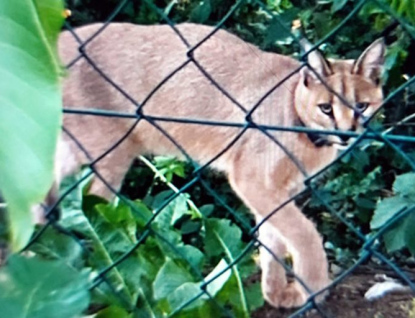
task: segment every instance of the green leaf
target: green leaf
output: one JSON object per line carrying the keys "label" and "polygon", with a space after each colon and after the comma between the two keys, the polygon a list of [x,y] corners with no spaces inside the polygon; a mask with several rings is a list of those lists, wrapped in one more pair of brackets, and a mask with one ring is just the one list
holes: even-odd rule
{"label": "green leaf", "polygon": [[401,220],[394,226],[383,235],[383,237],[388,254],[389,253],[402,249],[406,245],[405,236],[405,221]]}
{"label": "green leaf", "polygon": [[[105,218],[108,223],[115,227],[124,234],[127,234],[131,243],[135,241],[137,229],[137,224],[132,212],[130,206],[117,198],[113,203],[109,204],[99,204],[95,205],[95,209]],[[128,201],[133,205],[132,201]]]}
{"label": "green leaf", "polygon": [[120,200],[115,200],[115,202],[110,204],[97,204],[95,207],[100,214],[105,217],[107,221],[113,224],[135,223],[130,207],[125,203]]}
{"label": "green leaf", "polygon": [[[378,204],[371,222],[371,228],[376,229],[381,227],[398,213],[404,209],[415,205],[415,173],[411,172],[397,176],[393,185],[395,196],[381,200]],[[383,237],[387,251],[392,252],[407,247],[413,255],[415,252],[415,237],[413,229],[415,222],[414,212],[400,220],[384,233]]]}
{"label": "green leaf", "polygon": [[391,8],[394,10],[400,15],[408,19],[410,22],[415,23],[415,8],[414,4],[412,0],[401,0],[399,1],[391,1]]}
{"label": "green leaf", "polygon": [[138,200],[136,200],[132,202],[134,208],[131,209],[131,211],[137,223],[137,224],[140,228],[144,228],[153,215],[152,211],[142,202]]}
{"label": "green leaf", "polygon": [[207,204],[200,207],[199,210],[204,217],[208,217],[212,214],[215,209],[215,205],[211,204]]}
{"label": "green leaf", "polygon": [[34,204],[42,202],[52,184],[55,147],[60,129],[62,106],[59,76],[61,72],[57,54],[57,38],[63,23],[63,2],[56,0],[23,0],[19,1],[0,1],[0,19],[2,23],[0,30],[0,44],[2,48],[0,59],[0,74],[1,80],[0,97],[0,136],[0,170],[1,190],[7,203],[10,217],[13,250],[19,250],[26,244],[33,231],[30,209]]}
{"label": "green leaf", "polygon": [[195,268],[200,269],[204,261],[204,254],[200,250],[195,247],[191,245],[184,244],[182,240],[181,235],[176,231],[172,229],[169,230],[165,229],[159,229],[161,230],[154,229],[155,232],[163,236],[164,240],[159,239],[158,244],[164,254],[172,259],[176,260],[180,260],[184,261],[190,265]]}
{"label": "green leaf", "polygon": [[179,287],[184,284],[190,282],[195,282],[192,276],[187,270],[177,265],[172,259],[167,259],[165,263],[158,273],[153,285],[154,291],[154,296],[156,300],[158,300],[166,298]]}
{"label": "green leaf", "polygon": [[151,284],[142,284],[137,288],[138,291],[138,295],[136,304],[136,308],[134,308],[134,316],[132,317],[139,318],[149,318],[164,317],[159,307],[155,306],[153,302],[152,295]]}
{"label": "green leaf", "polygon": [[275,16],[272,20],[268,28],[267,28],[265,37],[263,45],[267,46],[276,42],[289,43],[292,39],[292,35],[290,31],[292,21],[298,16],[299,10],[293,7],[294,8],[289,9],[281,14]]}
{"label": "green leaf", "polygon": [[201,226],[202,226],[200,221],[187,220],[181,225],[180,230],[183,236],[184,235],[185,235],[197,233],[201,230]]}
{"label": "green leaf", "polygon": [[264,304],[264,299],[262,295],[261,285],[258,283],[254,283],[246,288],[245,293],[246,291],[246,296],[250,310],[253,311],[263,306]]}
{"label": "green leaf", "polygon": [[[181,194],[169,203],[154,220],[152,226],[154,231],[164,237],[165,241],[159,239],[159,245],[167,257],[177,260],[183,258],[194,267],[199,268],[202,264],[205,256],[197,248],[190,245],[185,245],[182,240],[181,234],[173,227],[174,223],[183,216],[188,214],[187,195],[185,194]],[[152,206],[155,210],[162,205],[173,193],[173,192],[169,190],[158,193],[152,202]],[[175,249],[171,249],[173,245]]]}
{"label": "green leaf", "polygon": [[[159,247],[157,240],[152,237],[148,237],[145,242],[139,246],[136,252],[131,255],[117,266],[118,270],[128,287],[132,295],[133,299],[136,299],[134,311],[134,317],[138,317],[143,318],[147,317],[152,318],[157,317],[161,317],[160,308],[153,296],[153,284],[160,269],[160,268],[165,261],[165,256]],[[107,299],[111,304],[111,299]]]}
{"label": "green leaf", "polygon": [[[234,225],[231,225],[229,220],[207,219],[205,223],[206,230],[205,245],[206,250],[212,255],[217,255],[223,253],[226,257],[228,261],[233,263],[243,250],[243,246],[241,242],[241,230]],[[238,306],[242,317],[249,317],[249,310],[247,301],[242,281],[242,275],[240,271],[239,264],[232,265],[232,273],[235,278],[237,287],[236,292],[233,294],[238,298],[240,306]]]}
{"label": "green leaf", "polygon": [[110,306],[98,312],[95,318],[115,318],[113,317],[122,318],[129,318],[133,317],[124,309],[116,306]]}
{"label": "green leaf", "polygon": [[205,277],[204,281],[209,283],[206,288],[206,289],[209,293],[212,296],[216,296],[217,293],[222,289],[225,284],[229,279],[232,273],[231,266],[230,268],[228,264],[225,259],[221,259],[221,260],[211,272]]}
{"label": "green leaf", "polygon": [[234,317],[231,315],[224,315],[224,310],[210,301],[205,301],[201,302],[197,300],[194,300],[198,306],[195,306],[195,308],[188,308],[193,304],[190,304],[181,310],[180,310],[175,314],[170,317],[174,318],[195,318],[218,317]]}
{"label": "green leaf", "polygon": [[[200,283],[186,282],[181,285],[175,289],[173,293],[168,296],[168,301],[170,305],[171,312],[177,311],[183,307],[182,311],[183,310],[189,310],[197,307],[202,306],[205,300],[203,296],[196,298],[202,291],[200,287]],[[182,306],[187,305],[184,307]]]}
{"label": "green leaf", "polygon": [[[175,264],[170,260],[168,260],[158,276],[157,284],[154,284],[155,295],[160,296],[159,290],[162,290],[162,298],[167,298],[169,306],[170,312],[174,312],[180,309],[186,311],[199,307],[201,308],[210,298],[206,293],[201,294],[203,290],[201,289],[202,282],[195,282],[191,275]],[[206,287],[206,291],[210,294],[210,297],[215,297],[228,281],[231,276],[231,268],[229,268],[227,263],[223,258],[217,265],[206,277],[203,282],[210,282]]]}
{"label": "green leaf", "polygon": [[211,14],[212,10],[211,1],[209,0],[202,0],[193,10],[190,15],[190,21],[197,23],[205,23],[209,18]]}
{"label": "green leaf", "polygon": [[332,13],[334,13],[342,9],[346,5],[349,0],[333,0],[332,8],[331,9]]}
{"label": "green leaf", "polygon": [[398,45],[394,44],[396,45],[390,45],[388,48],[387,54],[386,54],[384,66],[386,70],[390,70],[396,65],[402,50],[402,47]]}
{"label": "green leaf", "polygon": [[[135,237],[129,233],[119,224],[112,224],[95,208],[99,206],[102,212],[105,200],[92,195],[84,196],[83,202],[79,202],[77,207],[74,201],[71,208],[63,210],[60,224],[67,229],[75,231],[85,239],[91,246],[92,252],[88,254],[88,265],[99,271],[104,269],[111,265],[115,260],[130,249],[136,241]],[[120,274],[118,267],[113,269],[106,274],[106,279],[118,292],[119,298],[122,299],[131,306],[134,302],[133,296],[126,282],[126,276]],[[112,290],[108,288],[107,284],[100,284],[96,292],[103,301],[111,302],[115,301],[114,295]],[[78,206],[82,204],[82,209]]]}
{"label": "green leaf", "polygon": [[405,224],[404,234],[405,244],[413,256],[415,256],[415,233],[414,229],[415,225],[415,213],[413,212],[408,216],[406,217]]}
{"label": "green leaf", "polygon": [[355,201],[357,206],[361,208],[368,209],[374,209],[376,206],[376,202],[368,198],[362,197],[357,197]]}
{"label": "green leaf", "polygon": [[14,255],[10,257],[6,266],[0,270],[0,274],[2,278],[0,282],[0,302],[1,314],[3,317],[24,318],[46,318],[65,317],[69,318],[78,316],[82,311],[86,309],[89,303],[88,278],[89,272],[81,273],[77,272],[64,263],[59,261],[43,261],[33,258],[26,258],[18,255]]}
{"label": "green leaf", "polygon": [[378,15],[384,13],[384,12],[380,6],[373,2],[369,1],[368,3],[367,1],[359,12],[360,17],[364,17],[374,15]]}
{"label": "green leaf", "polygon": [[[188,194],[182,193],[169,202],[159,213],[154,222],[154,223],[159,225],[160,228],[167,228],[171,227],[182,217],[187,214],[191,214],[188,207],[187,200],[190,196]],[[166,200],[170,200],[170,196],[174,195],[174,191],[169,190],[161,192],[155,196],[152,206],[155,210],[159,208],[165,204]]]}
{"label": "green leaf", "polygon": [[66,235],[62,234],[58,232],[52,228],[48,228],[36,241],[30,248],[30,250],[43,257],[48,259],[55,260],[59,260],[66,263],[70,266],[77,267],[81,267],[83,264],[82,258],[83,250],[81,243],[76,241],[72,238]]}
{"label": "green leaf", "polygon": [[211,256],[215,256],[223,254],[227,251],[232,255],[237,255],[241,252],[243,248],[241,242],[241,237],[242,233],[240,229],[236,226],[231,224],[229,220],[214,219],[212,218],[205,221],[206,228],[205,247],[206,252]]}
{"label": "green leaf", "polygon": [[398,197],[394,197],[386,198],[378,203],[372,219],[370,225],[372,229],[377,229],[381,227],[399,212],[411,203],[403,198],[396,196]]}
{"label": "green leaf", "polygon": [[326,11],[322,12],[314,12],[312,16],[313,18],[313,23],[315,26],[315,31],[318,38],[322,37],[328,34],[332,29],[333,25],[336,25],[337,23],[336,19],[332,17],[332,15],[329,11]]}
{"label": "green leaf", "polygon": [[181,161],[179,161],[176,157],[166,156],[157,156],[154,158],[154,162],[156,169],[157,167],[158,172],[166,178],[167,182],[171,182],[174,174],[180,177],[185,177],[185,163]]}
{"label": "green leaf", "polygon": [[415,203],[415,173],[411,172],[412,173],[408,173],[401,175],[397,176],[393,186],[394,191],[401,196],[408,197]]}

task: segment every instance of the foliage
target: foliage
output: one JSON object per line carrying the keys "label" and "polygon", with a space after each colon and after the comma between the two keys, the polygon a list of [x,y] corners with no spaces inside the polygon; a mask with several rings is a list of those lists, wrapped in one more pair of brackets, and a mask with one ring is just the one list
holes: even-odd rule
{"label": "foliage", "polygon": [[342,218],[353,225],[355,229],[367,235],[370,230],[368,225],[377,200],[381,196],[381,192],[385,185],[385,175],[380,166],[374,167],[370,166],[369,153],[356,148],[349,156],[344,158],[341,165],[331,171],[324,179],[312,195],[305,211],[316,218],[320,233],[326,236],[330,244],[326,243],[331,253],[335,247],[343,249],[339,255],[338,251],[334,256],[338,262],[343,263],[352,261],[350,251],[355,251],[360,248],[362,243],[356,236],[352,230],[339,218],[334,216],[332,211],[338,211]]}
{"label": "foliage", "polygon": [[384,241],[388,252],[396,251],[406,247],[415,255],[415,234],[413,230],[413,227],[415,223],[415,215],[414,211],[415,205],[415,173],[411,172],[397,176],[393,184],[394,195],[386,198],[378,202],[371,223],[371,229],[378,230],[396,218],[399,214],[404,213],[392,226],[388,227],[386,231],[383,235]]}
{"label": "foliage", "polygon": [[[108,317],[114,312],[126,317],[163,317],[168,314],[177,317],[206,317],[207,313],[220,315],[222,308],[230,309],[240,317],[249,317],[249,313],[263,303],[258,283],[247,285],[246,279],[258,270],[250,257],[254,251],[248,248],[246,255],[237,263],[229,267],[248,247],[241,239],[242,231],[228,220],[219,219],[195,213],[194,204],[186,193],[181,193],[175,196],[173,190],[164,190],[154,194],[152,189],[143,200],[132,200],[124,199],[109,203],[98,197],[85,194],[89,183],[86,179],[63,203],[62,218],[58,225],[75,234],[70,236],[51,230],[42,235],[29,249],[41,258],[57,259],[79,270],[86,268],[91,270],[91,276],[96,287],[92,290],[91,308],[98,308],[98,317]],[[155,160],[156,164],[165,163],[160,169],[168,175],[182,172],[168,160]],[[126,254],[130,255],[115,267],[111,266]],[[184,242],[190,236],[194,237],[191,244]],[[67,185],[72,185],[75,179],[67,180]],[[200,206],[199,211],[206,211],[206,207]]]}
{"label": "foliage", "polygon": [[389,0],[388,2],[390,5],[391,9],[398,13],[401,16],[406,18],[413,23],[415,22],[415,7],[412,1],[408,0]]}
{"label": "foliage", "polygon": [[[358,251],[364,242],[357,236],[354,230],[359,231],[364,237],[369,238],[373,235],[373,230],[381,227],[384,223],[377,227],[372,224],[379,225],[378,214],[379,205],[383,198],[391,196],[391,188],[394,183],[396,174],[403,174],[409,170],[408,164],[398,155],[390,151],[388,146],[376,142],[362,148],[356,148],[324,176],[315,182],[315,191],[305,204],[304,212],[317,220],[319,231],[326,237],[328,252],[339,264],[348,265],[358,256]],[[385,241],[388,252],[394,251],[405,246],[393,249]],[[413,152],[407,152],[412,161],[415,157]],[[337,211],[343,220],[335,216],[332,211]],[[345,224],[343,219],[349,223],[352,228]],[[408,216],[407,220],[408,224],[412,221]],[[390,214],[385,217],[392,216],[393,208]]]}
{"label": "foliage", "polygon": [[54,154],[61,121],[61,97],[59,84],[60,70],[56,49],[58,35],[63,22],[63,2],[52,0],[38,0],[36,1],[1,1],[0,6],[0,18],[2,22],[0,41],[2,52],[0,59],[0,70],[2,81],[0,92],[2,99],[0,132],[3,137],[0,141],[0,168],[1,190],[8,207],[13,248],[18,251],[26,244],[33,232],[33,228],[30,208],[44,199],[51,185]]}
{"label": "foliage", "polygon": [[81,273],[76,271],[68,264],[61,261],[43,261],[33,258],[26,258],[22,256],[14,255],[9,258],[7,266],[0,269],[0,305],[2,309],[2,316],[7,317],[36,318],[40,317],[45,318],[60,316],[69,318],[78,316],[87,307],[89,302],[88,279],[89,272],[85,271]]}

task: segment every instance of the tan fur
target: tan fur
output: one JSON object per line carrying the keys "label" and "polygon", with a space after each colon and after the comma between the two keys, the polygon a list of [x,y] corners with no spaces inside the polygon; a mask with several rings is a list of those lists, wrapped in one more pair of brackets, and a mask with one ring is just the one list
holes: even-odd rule
{"label": "tan fur", "polygon": [[[141,26],[113,23],[85,47],[86,52],[103,72],[141,104],[154,87],[186,60],[187,47],[169,26]],[[274,141],[256,129],[248,129],[242,137],[225,153],[212,163],[212,167],[226,173],[234,190],[260,221],[302,187],[303,174]],[[264,52],[225,31],[220,31],[194,51],[194,58],[224,89],[248,110],[277,83],[300,66],[299,62],[289,57]],[[335,129],[335,123],[342,129],[347,130],[357,123],[353,112],[327,90],[311,70],[303,70],[291,77],[265,99],[252,117],[256,124],[292,127],[302,122],[307,126],[324,129]],[[144,115],[245,123],[245,114],[217,89],[193,64],[189,63],[161,87],[148,101],[143,109]],[[281,259],[287,251],[292,255],[294,270],[313,292],[329,284],[327,262],[321,239],[314,226],[291,202],[260,227],[260,241]],[[353,105],[357,102],[371,102],[366,114],[374,111],[382,101],[382,90],[374,81],[374,70],[380,67],[383,54],[383,44],[378,40],[361,58],[357,66],[350,61],[327,62],[316,51],[309,55],[310,63],[329,85]],[[81,59],[72,66],[64,83],[64,106],[73,108],[110,110],[134,114],[136,107],[97,73],[85,59]],[[173,155],[183,158],[179,150],[151,124],[142,119],[127,139],[95,165],[98,171],[115,189],[119,189],[121,182],[133,159],[140,154]],[[219,127],[162,122],[156,122],[195,160],[203,164],[209,162],[237,136],[241,128]],[[64,127],[74,135],[95,160],[126,133],[134,123],[134,119],[125,119],[67,114],[64,118]],[[262,285],[265,298],[274,306],[292,307],[302,305],[309,295],[297,282],[287,283],[284,270],[263,247],[261,251]],[[275,138],[295,157],[309,175],[333,161],[337,151],[333,146],[316,147],[304,133],[267,131]],[[64,133],[57,157],[57,168],[60,176],[66,175],[90,161]],[[208,26],[184,24],[177,27],[191,45],[195,45],[213,30]],[[59,42],[61,56],[66,64],[78,56],[78,44],[70,33],[64,31]],[[109,198],[113,196],[104,184],[96,178],[90,191]],[[77,29],[76,33],[84,41],[102,26],[96,24]],[[317,103],[333,103],[334,121],[322,113]],[[339,137],[329,137],[331,142],[340,143]],[[369,59],[373,70],[369,69]]]}

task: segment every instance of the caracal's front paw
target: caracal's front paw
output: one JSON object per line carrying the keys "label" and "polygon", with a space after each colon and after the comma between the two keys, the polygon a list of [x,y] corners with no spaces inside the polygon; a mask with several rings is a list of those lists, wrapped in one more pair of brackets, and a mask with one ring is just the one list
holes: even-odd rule
{"label": "caracal's front paw", "polygon": [[278,293],[274,295],[273,299],[268,299],[273,306],[277,307],[290,308],[303,306],[307,301],[308,295],[300,285],[296,282],[292,282],[287,284],[283,290]]}
{"label": "caracal's front paw", "polygon": [[[265,299],[274,307],[292,308],[304,306],[310,296],[298,282],[291,282],[286,285],[281,291],[276,291],[272,294],[268,292],[264,294]],[[316,302],[322,302],[328,294],[327,290],[323,293],[319,294],[316,298]],[[329,282],[320,288],[322,289],[327,286]]]}

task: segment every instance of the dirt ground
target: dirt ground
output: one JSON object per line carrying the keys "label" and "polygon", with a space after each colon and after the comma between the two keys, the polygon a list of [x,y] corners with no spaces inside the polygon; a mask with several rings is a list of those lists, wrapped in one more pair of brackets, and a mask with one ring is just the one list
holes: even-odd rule
{"label": "dirt ground", "polygon": [[[321,315],[316,309],[311,310],[299,317],[315,318],[319,317],[342,318],[415,318],[415,302],[413,302],[414,295],[409,292],[392,294],[387,295],[380,299],[373,301],[369,301],[364,298],[364,295],[368,289],[376,283],[375,274],[382,274],[382,271],[376,271],[364,268],[354,273],[343,281],[332,290],[325,302],[319,306],[325,315]],[[254,318],[286,318],[293,314],[296,310],[292,310],[276,309],[267,304],[255,312],[252,316]],[[387,276],[395,278],[396,276],[393,272],[387,271],[383,271]],[[415,278],[413,273],[408,273],[413,282]]]}

